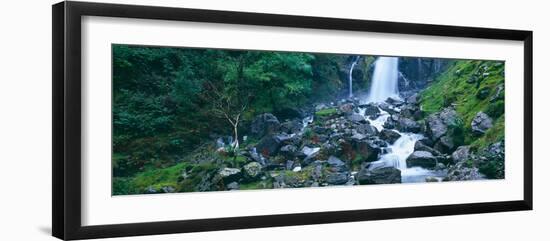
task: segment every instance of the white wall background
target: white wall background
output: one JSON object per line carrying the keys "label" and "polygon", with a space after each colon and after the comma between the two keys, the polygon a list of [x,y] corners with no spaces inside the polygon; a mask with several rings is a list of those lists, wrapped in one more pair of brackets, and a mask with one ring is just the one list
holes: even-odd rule
{"label": "white wall background", "polygon": [[[550,162],[546,154],[546,137],[550,132],[549,124],[550,116],[547,105],[550,101],[547,92],[550,87],[546,66],[550,62],[545,54],[550,54],[550,26],[547,15],[550,6],[543,1],[533,1],[463,0],[459,1],[417,0],[354,1],[276,0],[265,1],[249,0],[156,0],[111,0],[107,2],[165,5],[198,8],[351,18],[502,28],[534,30],[534,169],[534,211],[394,220],[245,230],[123,238],[113,240],[208,240],[336,240],[346,239],[365,240],[424,240],[443,239],[447,241],[457,240],[547,240],[550,236],[548,226],[550,215],[550,189],[546,186],[549,182],[546,174],[550,167]],[[51,226],[51,6],[55,1],[33,0],[5,2],[0,9],[0,186],[0,240],[55,240],[50,236]]]}

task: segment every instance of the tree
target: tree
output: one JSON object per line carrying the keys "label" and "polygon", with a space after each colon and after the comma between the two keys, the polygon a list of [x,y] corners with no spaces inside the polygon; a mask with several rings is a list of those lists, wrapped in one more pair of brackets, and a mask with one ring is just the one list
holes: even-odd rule
{"label": "tree", "polygon": [[239,124],[242,122],[244,113],[245,113],[250,105],[252,98],[252,93],[248,87],[243,75],[245,66],[246,57],[246,53],[241,53],[234,56],[227,56],[229,61],[224,62],[229,66],[226,66],[227,73],[224,77],[224,81],[209,81],[205,82],[205,88],[204,95],[207,101],[211,103],[212,108],[211,113],[218,117],[226,120],[231,125],[233,134],[234,141],[231,145],[234,151],[239,148],[239,136],[238,132]]}

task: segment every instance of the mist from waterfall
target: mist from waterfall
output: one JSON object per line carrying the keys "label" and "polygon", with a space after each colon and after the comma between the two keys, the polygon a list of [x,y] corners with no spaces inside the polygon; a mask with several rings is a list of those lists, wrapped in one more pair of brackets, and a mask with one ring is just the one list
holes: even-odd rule
{"label": "mist from waterfall", "polygon": [[367,103],[372,102],[384,102],[387,98],[391,97],[395,98],[399,98],[398,81],[398,57],[379,57],[375,63],[374,71],[371,82],[371,86],[366,101]]}

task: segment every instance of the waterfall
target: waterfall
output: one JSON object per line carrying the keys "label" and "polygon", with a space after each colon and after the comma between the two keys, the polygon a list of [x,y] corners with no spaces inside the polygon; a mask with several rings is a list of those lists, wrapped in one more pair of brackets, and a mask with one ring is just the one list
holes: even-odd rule
{"label": "waterfall", "polygon": [[370,89],[369,93],[367,97],[367,102],[384,102],[387,98],[391,97],[395,98],[399,98],[398,83],[398,57],[379,57],[375,63],[375,66]]}
{"label": "waterfall", "polygon": [[352,84],[353,78],[352,76],[353,70],[355,66],[360,58],[360,56],[356,56],[354,60],[351,65],[349,72],[349,96],[347,97],[351,98],[353,97],[353,93]]}

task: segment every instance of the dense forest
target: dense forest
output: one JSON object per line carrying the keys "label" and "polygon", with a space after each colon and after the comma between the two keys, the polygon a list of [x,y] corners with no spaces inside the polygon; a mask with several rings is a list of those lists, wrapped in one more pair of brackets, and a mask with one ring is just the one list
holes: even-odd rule
{"label": "dense forest", "polygon": [[[383,58],[375,56],[308,53],[112,45],[113,81],[113,132],[112,145],[113,195],[152,193],[234,190],[272,188],[467,180],[504,178],[504,63],[497,61],[457,60],[405,57]],[[397,92],[382,102],[367,102],[372,86],[379,84],[384,88],[388,76],[395,79]],[[385,67],[382,58],[389,61]]]}

